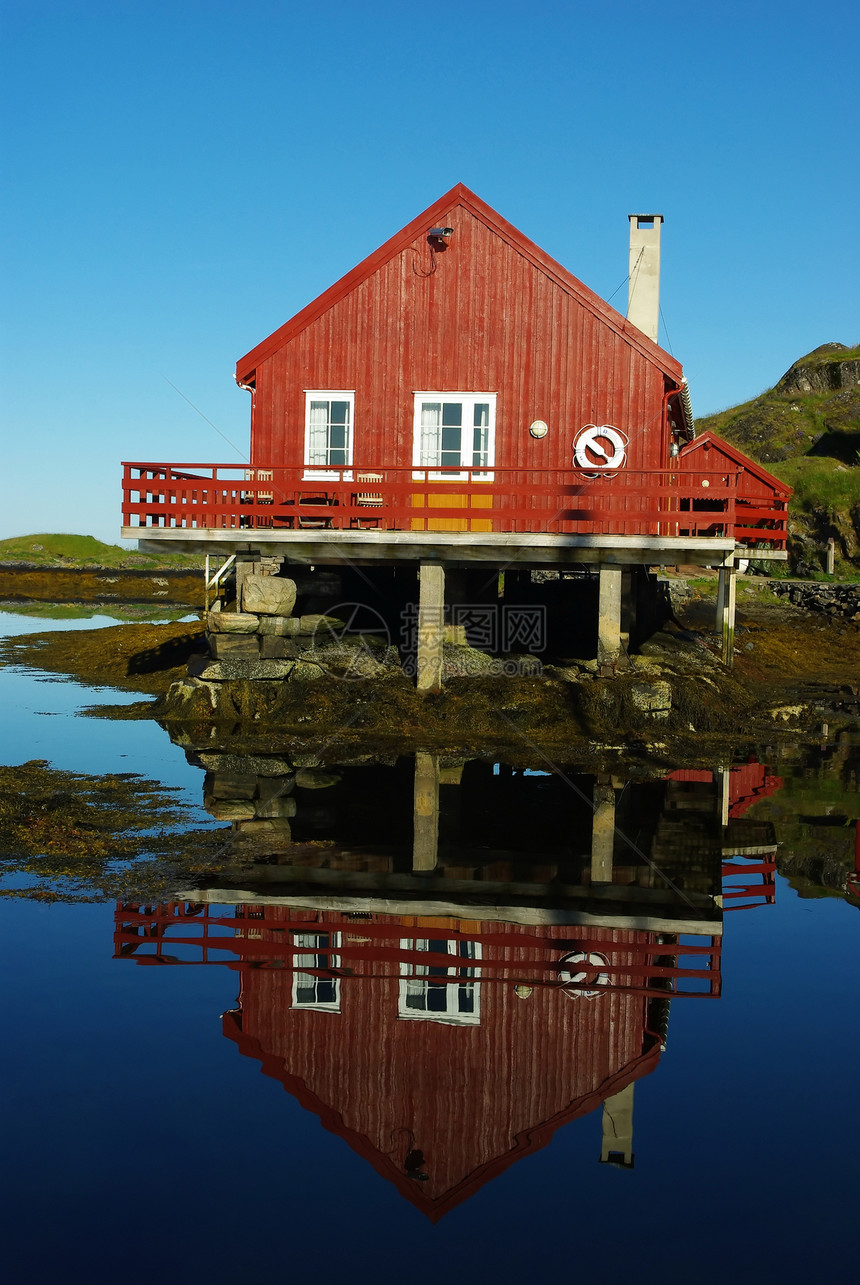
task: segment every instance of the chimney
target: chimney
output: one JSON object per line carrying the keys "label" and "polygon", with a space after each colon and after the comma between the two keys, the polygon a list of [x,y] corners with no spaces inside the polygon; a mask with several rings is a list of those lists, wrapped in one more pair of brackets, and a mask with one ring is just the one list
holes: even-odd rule
{"label": "chimney", "polygon": [[627,319],[651,339],[657,343],[659,319],[660,241],[663,216],[659,214],[630,214],[630,230],[628,304]]}

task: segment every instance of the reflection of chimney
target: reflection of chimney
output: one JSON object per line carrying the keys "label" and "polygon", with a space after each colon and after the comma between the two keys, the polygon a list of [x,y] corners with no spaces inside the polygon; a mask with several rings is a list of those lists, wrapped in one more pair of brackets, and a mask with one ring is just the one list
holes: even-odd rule
{"label": "reflection of chimney", "polygon": [[660,264],[660,239],[663,216],[659,214],[629,214],[630,229],[628,304],[627,319],[653,341],[658,341]]}
{"label": "reflection of chimney", "polygon": [[618,1167],[632,1168],[634,1164],[633,1143],[633,1105],[635,1084],[631,1083],[619,1093],[605,1100],[603,1107],[601,1163],[609,1163]]}

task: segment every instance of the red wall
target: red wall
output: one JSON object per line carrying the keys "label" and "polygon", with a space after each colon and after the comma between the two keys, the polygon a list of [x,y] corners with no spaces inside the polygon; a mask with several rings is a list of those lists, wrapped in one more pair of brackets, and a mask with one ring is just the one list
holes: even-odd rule
{"label": "red wall", "polygon": [[[253,463],[295,465],[303,463],[306,389],[355,390],[354,462],[357,467],[411,466],[414,391],[497,392],[496,464],[532,468],[569,468],[573,436],[587,423],[610,423],[631,437],[628,468],[663,467],[669,450],[662,431],[662,400],[667,378],[659,367],[465,205],[455,201],[437,221],[454,228],[449,246],[432,260],[425,228],[411,243],[257,366],[251,449]],[[550,433],[540,442],[526,431],[535,418],[547,421]]]}
{"label": "red wall", "polygon": [[[333,1130],[343,1135],[431,1216],[458,1202],[528,1149],[545,1144],[562,1115],[595,1109],[603,1098],[651,1066],[634,1065],[647,1052],[658,1053],[646,1029],[647,998],[635,993],[608,993],[593,999],[567,997],[558,986],[537,986],[526,1000],[516,997],[512,977],[492,981],[491,969],[481,974],[480,1026],[456,1026],[425,1019],[398,1019],[398,964],[378,957],[372,961],[350,961],[356,975],[342,978],[340,1013],[292,1009],[292,971],[268,969],[243,972],[240,1019],[228,1014],[224,1026],[245,1052],[263,1059],[265,1072],[280,1079]],[[485,960],[516,959],[527,976],[523,953],[531,937],[569,939],[576,929],[493,924],[491,934],[508,936],[512,945],[484,951]],[[624,946],[637,940],[637,933],[614,929],[588,929],[588,939],[604,941],[615,962],[624,963]],[[362,939],[362,924],[333,913],[319,913],[318,931],[342,931],[344,944]],[[423,1150],[428,1181],[419,1183],[404,1176],[403,1159],[412,1146]],[[406,937],[445,936],[444,928],[411,927],[393,918],[374,914],[374,924],[389,923]],[[268,908],[267,917],[305,920],[308,913]],[[555,952],[535,946],[536,969]],[[261,933],[282,945],[283,933]],[[567,947],[560,942],[557,959]]]}

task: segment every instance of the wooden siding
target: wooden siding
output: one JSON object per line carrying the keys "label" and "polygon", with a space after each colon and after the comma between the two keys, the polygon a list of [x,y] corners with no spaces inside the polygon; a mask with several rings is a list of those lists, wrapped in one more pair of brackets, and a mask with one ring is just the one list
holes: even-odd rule
{"label": "wooden siding", "polygon": [[[558,1125],[590,1109],[655,1064],[660,1047],[647,1028],[648,999],[635,991],[606,993],[595,999],[567,996],[556,986],[537,986],[526,1000],[516,997],[512,978],[481,981],[481,1024],[461,1027],[427,1019],[398,1019],[398,967],[379,961],[379,950],[373,963],[350,960],[354,975],[342,978],[340,1013],[292,1008],[292,973],[265,969],[243,972],[239,1013],[225,1015],[224,1031],[303,1102],[371,1161],[429,1216],[438,1217],[533,1147],[546,1144]],[[589,943],[623,964],[625,946],[638,936],[625,930],[589,929]],[[523,938],[535,932],[516,925],[495,925],[494,937],[509,936],[511,945],[493,950],[496,961],[521,959]],[[342,930],[344,943],[362,937],[363,923],[344,921],[338,914],[319,914],[317,931]],[[423,1150],[427,1180],[419,1183],[405,1175],[403,1161],[411,1149]],[[401,925],[403,935],[448,937],[456,935],[452,928]],[[283,918],[285,928],[297,913],[268,907],[266,919]],[[544,928],[540,936],[570,937],[571,929]],[[283,941],[283,930],[271,937]]]}
{"label": "wooden siding", "polygon": [[[612,424],[630,435],[629,467],[660,468],[668,463],[668,442],[663,425],[663,396],[675,383],[660,364],[646,356],[644,339],[604,304],[601,309],[618,320],[613,326],[555,273],[545,270],[511,238],[504,237],[460,198],[438,217],[454,230],[448,247],[431,255],[426,229],[257,364],[252,429],[252,460],[298,465],[304,456],[305,389],[355,390],[354,465],[365,469],[411,464],[415,391],[497,392],[496,464],[527,469],[570,467],[574,434],[587,423]],[[527,426],[537,418],[547,421],[550,431],[544,440],[531,439]]]}

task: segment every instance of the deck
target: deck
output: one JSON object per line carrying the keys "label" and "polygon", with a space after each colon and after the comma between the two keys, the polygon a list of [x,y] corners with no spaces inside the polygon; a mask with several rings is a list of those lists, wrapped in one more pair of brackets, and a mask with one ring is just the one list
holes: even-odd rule
{"label": "deck", "polygon": [[788,503],[764,492],[740,494],[743,470],[706,472],[682,467],[595,473],[557,469],[376,467],[321,468],[195,463],[128,462],[123,465],[123,536],[178,548],[227,553],[241,547],[285,547],[298,558],[363,554],[370,560],[459,555],[468,560],[526,560],[534,564],[597,560],[612,554],[618,561],[664,563],[686,561],[714,565],[732,551],[755,550],[756,557],[785,558]]}

